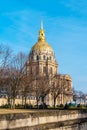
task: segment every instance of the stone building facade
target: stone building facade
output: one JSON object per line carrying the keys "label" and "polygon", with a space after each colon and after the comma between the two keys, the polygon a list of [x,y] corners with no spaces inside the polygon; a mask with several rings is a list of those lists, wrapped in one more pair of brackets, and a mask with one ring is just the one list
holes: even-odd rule
{"label": "stone building facade", "polygon": [[[56,105],[61,104],[66,104],[64,103],[72,101],[72,80],[70,76],[71,75],[64,75],[58,74],[58,64],[56,60],[54,52],[52,48],[46,41],[45,33],[43,28],[43,24],[41,21],[41,26],[40,28],[38,40],[36,44],[34,45],[33,46],[30,51],[29,56],[29,60],[27,62],[26,66],[26,70],[27,74],[34,76],[39,75],[45,75],[49,76],[53,75],[57,75],[57,80],[59,81],[60,85],[67,86],[65,87],[66,91],[66,95],[62,94],[59,95],[57,100]],[[49,94],[49,102],[48,104],[52,106],[53,104],[53,100],[51,94]]]}
{"label": "stone building facade", "polygon": [[[63,87],[63,88],[65,92],[66,93],[63,93],[59,94],[56,101],[56,105],[62,104],[66,104],[64,103],[72,101],[72,80],[71,76],[67,74],[65,75],[59,74],[58,71],[58,64],[56,60],[54,51],[51,46],[47,43],[44,30],[43,28],[43,24],[41,21],[41,26],[40,28],[38,40],[36,44],[34,45],[33,46],[30,51],[28,60],[24,68],[24,72],[28,75],[30,75],[32,77],[43,76],[52,77],[56,75],[57,79],[55,80],[59,83],[59,87]],[[7,104],[7,102],[8,96],[6,92],[8,90],[3,90],[3,88],[0,88],[0,106],[6,104]],[[30,104],[36,105],[36,98],[34,94],[35,93],[30,93],[32,94],[28,95],[27,99],[27,103]],[[53,106],[54,103],[53,98],[51,93],[49,93],[46,97],[45,99],[46,103],[47,104],[51,106]],[[15,101],[15,104],[22,104],[22,99],[21,95],[18,95]]]}
{"label": "stone building facade", "polygon": [[43,29],[42,26],[39,32],[39,36],[38,41],[31,49],[29,56],[29,61],[27,63],[27,73],[35,75],[37,74],[42,75],[42,74],[45,75],[57,74],[58,72],[57,73],[58,66],[57,62],[55,58],[54,52],[52,48],[46,41],[45,34]]}

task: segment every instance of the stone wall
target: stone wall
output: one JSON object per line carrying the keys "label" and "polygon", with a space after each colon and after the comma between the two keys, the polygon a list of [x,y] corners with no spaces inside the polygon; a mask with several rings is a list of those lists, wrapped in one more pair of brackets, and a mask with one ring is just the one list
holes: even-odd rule
{"label": "stone wall", "polygon": [[[76,123],[76,125],[80,124],[84,124],[84,126],[86,125],[87,127],[87,110],[78,110],[80,111],[72,110],[45,110],[41,111],[40,110],[33,112],[19,113],[15,114],[17,113],[11,114],[4,114],[0,115],[0,130],[11,130],[9,129],[16,130],[56,130],[56,128],[60,130],[61,130],[62,127],[62,130],[64,130],[63,127],[65,128],[67,126],[68,128],[68,126],[72,127],[70,129],[75,130],[75,129],[73,129],[73,127]],[[76,130],[80,130],[81,129],[77,129]],[[85,130],[87,129],[82,129]]]}

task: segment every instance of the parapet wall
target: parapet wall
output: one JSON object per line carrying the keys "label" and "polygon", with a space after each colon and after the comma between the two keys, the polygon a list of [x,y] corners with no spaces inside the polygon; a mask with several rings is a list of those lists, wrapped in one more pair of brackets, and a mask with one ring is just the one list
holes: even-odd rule
{"label": "parapet wall", "polygon": [[42,111],[38,110],[38,111],[22,113],[6,114],[1,114],[0,117],[0,130],[7,130],[11,129],[20,130],[18,129],[23,130],[45,130],[45,127],[50,129],[51,128],[59,127],[61,126],[75,124],[87,122],[87,110],[78,110],[80,111],[76,110],[44,110]]}

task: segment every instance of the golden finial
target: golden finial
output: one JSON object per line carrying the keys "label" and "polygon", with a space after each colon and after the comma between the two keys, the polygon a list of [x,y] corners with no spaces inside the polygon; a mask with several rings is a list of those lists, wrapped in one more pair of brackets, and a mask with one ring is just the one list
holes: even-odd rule
{"label": "golden finial", "polygon": [[40,28],[38,41],[45,41],[46,39],[45,40],[45,35],[43,27],[43,21],[41,19]]}

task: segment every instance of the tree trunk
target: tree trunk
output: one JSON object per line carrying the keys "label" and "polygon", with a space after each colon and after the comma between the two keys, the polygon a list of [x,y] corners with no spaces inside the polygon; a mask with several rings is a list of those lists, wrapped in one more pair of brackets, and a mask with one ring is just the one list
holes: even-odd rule
{"label": "tree trunk", "polygon": [[55,109],[56,102],[56,98],[54,96],[54,105],[53,105]]}
{"label": "tree trunk", "polygon": [[26,110],[26,99],[27,99],[25,95],[25,100],[24,107]]}
{"label": "tree trunk", "polygon": [[22,107],[24,104],[24,98],[22,94]]}
{"label": "tree trunk", "polygon": [[12,96],[10,99],[10,109],[12,109]]}
{"label": "tree trunk", "polygon": [[13,98],[13,109],[15,109],[15,98]]}
{"label": "tree trunk", "polygon": [[11,108],[11,100],[10,102],[11,99],[9,95],[7,100],[8,106],[8,108]]}
{"label": "tree trunk", "polygon": [[42,102],[43,108],[44,110],[44,97],[41,98]]}
{"label": "tree trunk", "polygon": [[38,103],[39,102],[38,98],[36,98],[37,106],[37,108],[39,108]]}

